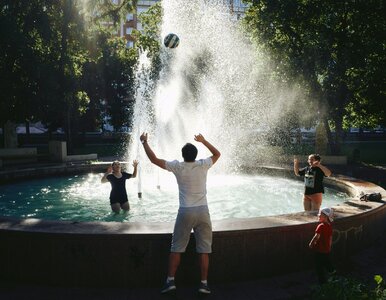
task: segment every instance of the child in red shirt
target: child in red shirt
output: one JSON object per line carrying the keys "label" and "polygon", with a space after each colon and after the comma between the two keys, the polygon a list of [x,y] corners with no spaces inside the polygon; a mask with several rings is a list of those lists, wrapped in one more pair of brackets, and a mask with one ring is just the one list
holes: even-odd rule
{"label": "child in red shirt", "polygon": [[309,247],[314,250],[315,254],[315,260],[316,270],[318,278],[320,284],[326,283],[327,279],[327,275],[326,272],[330,273],[334,272],[334,268],[332,264],[330,259],[330,255],[332,243],[332,232],[333,212],[332,208],[322,208],[318,214],[319,218],[319,223],[315,231],[315,234],[309,244]]}

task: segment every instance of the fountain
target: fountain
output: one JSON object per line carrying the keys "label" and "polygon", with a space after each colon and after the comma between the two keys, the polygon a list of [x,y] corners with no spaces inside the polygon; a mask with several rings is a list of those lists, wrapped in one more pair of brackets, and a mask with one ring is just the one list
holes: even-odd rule
{"label": "fountain", "polygon": [[[262,52],[257,52],[244,36],[239,27],[239,23],[232,21],[228,8],[219,1],[192,1],[170,0],[162,2],[164,14],[161,36],[165,36],[170,32],[176,33],[180,38],[180,45],[173,50],[162,46],[161,53],[162,68],[159,81],[152,83],[147,72],[150,67],[146,54],[142,54],[139,67],[137,100],[134,111],[133,136],[129,144],[128,157],[139,158],[143,153],[142,147],[138,147],[138,135],[144,131],[149,132],[150,140],[159,156],[166,159],[181,158],[180,149],[187,141],[193,142],[193,134],[201,133],[221,150],[222,157],[215,169],[220,173],[227,173],[239,170],[244,164],[256,161],[256,146],[263,144],[263,138],[255,134],[257,130],[275,127],[282,119],[287,109],[295,104],[295,99],[301,98],[299,93],[280,86],[272,79],[272,72],[269,68],[268,60]],[[207,153],[206,148],[199,145],[199,153]],[[146,170],[147,160],[141,163]]]}
{"label": "fountain", "polygon": [[[162,58],[163,68],[158,82],[149,81],[148,73],[149,61],[143,53],[138,74],[139,81],[133,127],[133,138],[129,144],[127,160],[139,159],[141,165],[137,184],[138,194],[145,201],[145,179],[154,178],[154,190],[165,190],[164,175],[148,162],[138,138],[142,131],[149,131],[149,140],[158,156],[168,160],[180,158],[182,144],[193,141],[193,135],[200,132],[221,150],[222,156],[209,175],[216,173],[222,179],[225,173],[237,177],[244,170],[284,177],[292,176],[290,170],[279,168],[256,168],[260,153],[260,136],[252,134],[263,129],[275,127],[288,107],[292,106],[300,92],[284,88],[273,82],[265,54],[254,50],[231,19],[228,10],[217,1],[163,0],[164,22],[162,26],[162,36],[174,31],[180,38],[180,45],[175,49],[163,49]],[[60,285],[128,286],[143,285],[160,285],[164,280],[173,222],[101,222],[55,221],[30,218],[22,219],[0,216],[0,253],[2,268],[0,279]],[[273,275],[311,267],[310,254],[307,245],[314,231],[317,219],[315,213],[298,212],[264,217],[230,218],[213,221],[213,254],[211,258],[210,282],[241,280]],[[347,256],[375,239],[384,228],[386,208],[382,203],[362,203],[357,199],[350,199],[346,203],[336,205],[336,221],[334,227],[334,255],[339,258]],[[105,165],[89,165],[25,170],[11,174],[0,174],[7,178],[31,177],[86,172],[104,172]],[[385,198],[386,192],[373,184],[350,178],[335,177],[327,180],[327,185],[355,197],[362,191],[380,191]],[[177,276],[180,283],[196,281],[194,242],[190,242]],[[205,148],[199,147],[199,156],[208,156]]]}

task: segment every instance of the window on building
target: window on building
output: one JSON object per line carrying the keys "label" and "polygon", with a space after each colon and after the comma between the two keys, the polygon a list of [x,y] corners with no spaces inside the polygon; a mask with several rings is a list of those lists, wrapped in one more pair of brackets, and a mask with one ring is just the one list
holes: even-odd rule
{"label": "window on building", "polygon": [[141,6],[137,7],[137,15],[141,15],[140,14],[147,11],[148,9],[148,7],[139,7]]}
{"label": "window on building", "polygon": [[132,41],[127,41],[126,46],[128,48],[133,48],[134,46],[134,42]]}
{"label": "window on building", "polygon": [[129,27],[127,27],[126,30],[126,34],[132,34],[132,32],[133,28]]}
{"label": "window on building", "polygon": [[129,21],[130,21],[134,19],[134,15],[132,13],[128,13],[126,17],[126,20]]}
{"label": "window on building", "polygon": [[141,23],[137,22],[137,29],[138,31],[142,31],[143,29],[143,27]]}

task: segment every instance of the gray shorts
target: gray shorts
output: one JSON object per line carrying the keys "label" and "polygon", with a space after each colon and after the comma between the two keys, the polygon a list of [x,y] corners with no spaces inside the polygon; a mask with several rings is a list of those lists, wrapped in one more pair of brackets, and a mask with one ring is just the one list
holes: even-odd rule
{"label": "gray shorts", "polygon": [[199,253],[211,253],[212,251],[211,247],[212,243],[212,226],[209,211],[207,206],[200,206],[198,207],[180,208],[178,212],[172,237],[171,252],[175,252],[180,253],[185,252],[187,246],[189,242],[190,236],[192,229],[194,233],[196,242],[196,251]]}

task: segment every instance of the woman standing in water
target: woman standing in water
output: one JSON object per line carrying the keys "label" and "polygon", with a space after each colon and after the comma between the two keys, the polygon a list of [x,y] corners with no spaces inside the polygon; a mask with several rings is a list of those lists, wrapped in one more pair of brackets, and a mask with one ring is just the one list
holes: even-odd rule
{"label": "woman standing in water", "polygon": [[304,210],[307,211],[315,210],[319,210],[322,202],[322,196],[324,192],[323,179],[325,176],[328,177],[331,175],[331,171],[326,167],[321,164],[321,158],[319,154],[311,154],[308,158],[308,162],[309,166],[299,169],[299,163],[297,158],[294,159],[294,172],[296,176],[304,176],[305,190],[303,200]]}
{"label": "woman standing in water", "polygon": [[126,179],[135,178],[137,174],[138,161],[134,159],[133,164],[134,169],[133,174],[122,172],[121,165],[119,161],[115,161],[108,167],[107,171],[101,179],[101,183],[110,182],[111,185],[110,201],[112,212],[119,213],[121,209],[125,211],[129,211],[130,209],[125,185]]}

